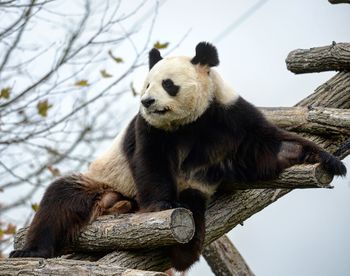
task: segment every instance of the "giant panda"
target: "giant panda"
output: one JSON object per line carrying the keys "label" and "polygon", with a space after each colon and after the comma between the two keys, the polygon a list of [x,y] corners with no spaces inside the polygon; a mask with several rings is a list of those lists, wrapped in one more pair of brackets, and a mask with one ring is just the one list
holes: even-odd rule
{"label": "giant panda", "polygon": [[269,180],[277,178],[284,169],[295,164],[320,162],[326,171],[334,175],[346,175],[346,168],[342,162],[312,142],[278,128],[266,120],[259,110],[236,93],[220,76],[212,67],[219,65],[218,53],[214,46],[206,42],[201,42],[196,47],[194,57],[181,56],[162,58],[158,49],[152,49],[149,53],[149,71],[141,93],[139,112],[113,142],[111,147],[91,164],[87,172],[64,177],[53,182],[46,191],[29,230],[24,248],[11,252],[10,257],[52,257],[61,254],[64,247],[75,239],[82,227],[100,215],[113,211],[118,211],[121,202],[127,202],[125,211],[153,212],[181,206],[190,209],[193,213],[196,230],[193,239],[187,244],[180,244],[167,249],[174,267],[178,270],[186,270],[198,259],[202,249],[205,229],[205,210],[208,201],[223,181],[227,182]]}

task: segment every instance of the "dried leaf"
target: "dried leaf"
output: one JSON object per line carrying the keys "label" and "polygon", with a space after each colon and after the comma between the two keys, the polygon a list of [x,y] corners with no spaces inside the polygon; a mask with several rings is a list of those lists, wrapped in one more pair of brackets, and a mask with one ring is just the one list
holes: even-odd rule
{"label": "dried leaf", "polygon": [[2,229],[0,229],[0,240],[2,240],[4,235],[4,230]]}
{"label": "dried leaf", "polygon": [[168,47],[169,43],[170,42],[160,43],[158,40],[153,46],[154,48],[159,49],[164,49]]}
{"label": "dried leaf", "polygon": [[118,57],[114,56],[111,50],[109,50],[108,53],[111,58],[117,63],[122,63],[125,61],[120,57]]}
{"label": "dried leaf", "polygon": [[83,79],[78,81],[74,84],[77,86],[79,86],[84,87],[89,86],[88,80]]}
{"label": "dried leaf", "polygon": [[44,117],[48,116],[47,115],[48,110],[51,108],[52,108],[53,105],[48,103],[48,100],[43,100],[45,101],[39,101],[39,103],[37,105],[38,114],[39,114]]}
{"label": "dried leaf", "polygon": [[61,175],[60,171],[59,169],[52,166],[53,165],[48,165],[47,167],[49,171],[50,171],[52,175],[56,177]]}
{"label": "dried leaf", "polygon": [[114,76],[110,74],[104,69],[102,70],[100,70],[101,76],[104,78],[110,78]]}
{"label": "dried leaf", "polygon": [[15,234],[16,232],[16,225],[14,225],[10,223],[9,223],[6,230],[4,230],[4,234],[11,235]]}
{"label": "dried leaf", "polygon": [[2,88],[0,92],[0,98],[8,99],[10,98],[11,88],[9,87],[4,87],[6,88]]}
{"label": "dried leaf", "polygon": [[39,208],[39,204],[35,203],[31,204],[32,211],[33,209],[36,213],[37,212]]}

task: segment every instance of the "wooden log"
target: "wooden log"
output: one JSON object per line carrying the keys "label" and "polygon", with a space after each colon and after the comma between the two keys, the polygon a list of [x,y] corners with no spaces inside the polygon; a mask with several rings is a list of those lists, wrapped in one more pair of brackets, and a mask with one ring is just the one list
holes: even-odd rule
{"label": "wooden log", "polygon": [[[117,249],[150,248],[160,247],[178,243],[186,243],[192,239],[194,232],[194,223],[192,214],[189,210],[182,208],[167,210],[160,212],[152,213],[116,215],[103,216],[84,228],[77,241],[72,247],[76,251],[91,251],[95,252],[104,251],[109,251]],[[23,248],[26,234],[28,228],[23,228],[15,235],[14,248],[19,249]]]}
{"label": "wooden log", "polygon": [[[296,106],[300,106],[309,107],[307,106],[317,107],[321,106],[322,107],[332,108],[349,109],[350,107],[350,72],[339,72],[329,80],[323,84],[318,87],[314,92],[304,99],[299,102]],[[327,103],[326,105],[323,103]]]}
{"label": "wooden log", "polygon": [[342,109],[318,107],[261,107],[260,109],[268,120],[280,127],[287,130],[295,132],[304,132],[321,135],[332,135],[332,134],[350,136],[350,109]]}
{"label": "wooden log", "polygon": [[350,0],[327,0],[332,4],[339,4],[343,3],[350,4]]}
{"label": "wooden log", "polygon": [[68,275],[90,276],[91,275],[97,276],[98,275],[117,275],[130,276],[134,275],[155,276],[166,276],[166,273],[147,271],[143,271],[124,268],[109,264],[96,262],[83,261],[60,259],[59,258],[53,259],[31,258],[17,258],[15,259],[8,259],[0,260],[0,275],[51,275],[63,276]]}
{"label": "wooden log", "polygon": [[270,189],[279,189],[286,188],[291,189],[314,188],[332,188],[332,186],[329,186],[333,178],[333,176],[324,171],[319,164],[315,164],[311,165],[297,165],[292,167],[285,170],[278,179],[271,181],[261,181],[250,183],[239,182],[235,183],[224,183],[220,186],[220,190],[225,191],[232,191],[246,189],[261,189],[265,188]]}
{"label": "wooden log", "polygon": [[328,46],[318,47],[307,49],[298,49],[290,52],[286,59],[287,69],[296,74],[305,73],[319,72],[326,71],[339,71],[350,70],[350,43],[337,43],[333,42],[333,44]]}
{"label": "wooden log", "polygon": [[[290,190],[284,189],[261,189],[259,190],[247,190],[221,195],[215,198],[208,208],[206,215],[206,231],[205,246],[219,238],[237,225],[242,223],[252,215],[260,211],[275,201]],[[124,251],[115,251],[108,254],[99,260],[100,262],[114,264],[120,266],[129,267],[134,269],[160,271],[165,271],[171,267],[171,263],[163,249],[151,250],[147,250]]]}
{"label": "wooden log", "polygon": [[239,252],[226,235],[223,236],[205,247],[202,254],[205,259],[210,267],[212,271],[215,275],[228,276],[253,276],[254,274],[249,267]]}

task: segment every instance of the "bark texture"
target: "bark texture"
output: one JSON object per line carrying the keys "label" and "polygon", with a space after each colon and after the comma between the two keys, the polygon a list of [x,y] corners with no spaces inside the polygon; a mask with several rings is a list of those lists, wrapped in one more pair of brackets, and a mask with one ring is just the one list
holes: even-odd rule
{"label": "bark texture", "polygon": [[303,73],[307,73],[327,71],[333,71],[350,70],[350,43],[337,43],[333,42],[333,44],[328,46],[318,47],[307,49],[298,49],[293,51],[289,53],[286,60],[287,68],[292,72],[298,74]]}
{"label": "bark texture", "polygon": [[166,273],[147,271],[143,271],[124,268],[113,265],[104,264],[97,262],[82,261],[61,259],[23,258],[21,259],[16,259],[0,260],[0,275],[54,275],[61,276],[72,275],[86,276],[95,275],[93,276],[102,275],[114,275],[133,276],[137,275],[152,276],[166,276]]}
{"label": "bark texture", "polygon": [[[103,216],[84,228],[77,241],[69,250],[88,252],[107,252],[118,249],[151,248],[159,247],[179,243],[187,243],[193,237],[194,231],[194,223],[192,214],[188,209],[181,208],[154,213],[132,214]],[[23,228],[16,233],[14,245],[15,249],[19,249],[23,248],[26,233],[29,228]]]}
{"label": "bark texture", "polygon": [[328,135],[332,134],[350,136],[350,110],[348,109],[327,108],[321,107],[272,107],[266,108],[264,107],[259,109],[263,112],[267,119],[276,125],[287,130],[295,132],[303,132],[321,135]]}
{"label": "bark texture", "polygon": [[251,183],[246,183],[242,182],[236,183],[223,183],[220,188],[221,190],[226,191],[232,191],[245,189],[254,189],[271,188],[276,189],[287,188],[291,189],[310,188],[332,188],[329,185],[333,178],[333,176],[324,171],[318,163],[313,165],[297,165],[292,167],[285,170],[277,180],[269,181],[262,181]]}
{"label": "bark texture", "polygon": [[203,256],[211,268],[211,269],[215,275],[226,276],[253,276],[254,274],[236,248],[231,242],[229,238],[225,235],[205,247],[203,251]]}

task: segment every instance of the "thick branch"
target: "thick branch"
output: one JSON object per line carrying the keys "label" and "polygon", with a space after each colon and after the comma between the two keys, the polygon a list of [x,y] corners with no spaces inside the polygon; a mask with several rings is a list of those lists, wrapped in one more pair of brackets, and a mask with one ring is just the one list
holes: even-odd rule
{"label": "thick branch", "polygon": [[342,109],[318,107],[274,107],[270,108],[260,108],[268,120],[269,120],[276,125],[287,130],[297,132],[303,132],[327,135],[333,134],[350,136],[350,109]]}
{"label": "thick branch", "polygon": [[350,4],[350,0],[327,0],[332,4],[338,4],[345,3]]}
{"label": "thick branch", "polygon": [[[95,252],[102,251],[107,252],[117,249],[152,248],[164,246],[179,243],[185,243],[191,240],[194,233],[194,224],[191,212],[183,208],[168,210],[156,213],[130,214],[114,216],[104,216],[99,218],[84,229],[77,241],[75,245],[73,245],[74,251],[91,251]],[[16,233],[14,244],[15,249],[20,249],[24,247],[25,236],[28,229],[24,228]]]}
{"label": "thick branch", "polygon": [[248,276],[253,276],[254,274],[250,269],[243,258],[227,236],[223,234],[223,236],[205,247],[203,251],[203,256],[211,268],[215,275],[230,276],[239,276],[243,275]]}
{"label": "thick branch", "polygon": [[262,181],[250,183],[242,183],[244,182],[236,183],[225,183],[220,187],[224,191],[231,191],[243,189],[261,189],[265,188],[270,189],[277,189],[286,188],[290,189],[307,188],[332,188],[329,185],[333,178],[333,177],[323,170],[319,164],[315,164],[313,165],[300,165],[294,166],[285,170],[278,179],[271,181]]}
{"label": "thick branch", "polygon": [[39,275],[63,275],[102,275],[121,275],[125,276],[130,275],[161,276],[165,276],[165,273],[158,272],[134,270],[104,263],[104,264],[97,262],[82,261],[62,259],[57,258],[53,259],[29,258],[25,259],[12,259],[0,260],[0,266],[1,268],[0,275]]}
{"label": "thick branch", "polygon": [[335,71],[350,70],[350,43],[334,43],[329,46],[317,47],[309,49],[298,49],[290,52],[286,60],[287,68],[294,73],[298,74],[301,73],[306,73],[328,71]]}

